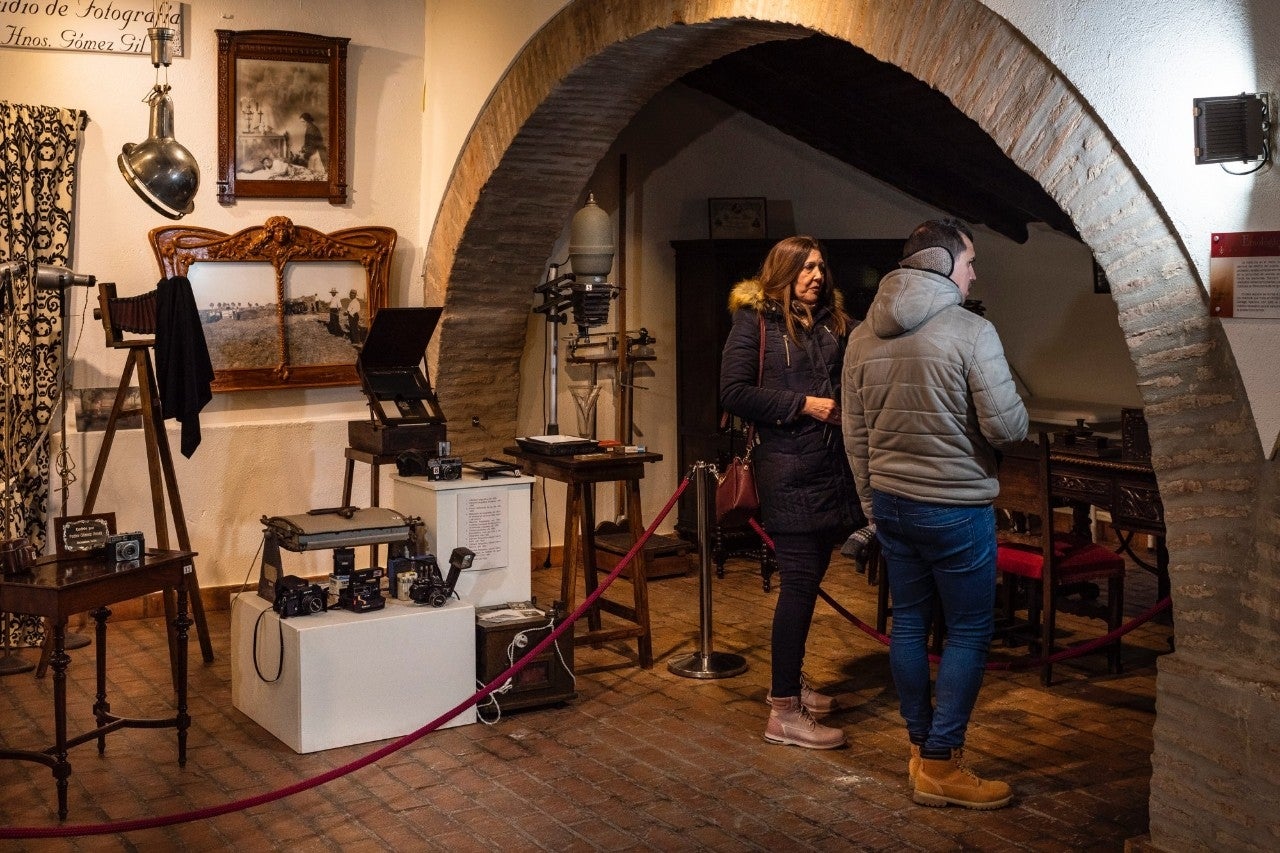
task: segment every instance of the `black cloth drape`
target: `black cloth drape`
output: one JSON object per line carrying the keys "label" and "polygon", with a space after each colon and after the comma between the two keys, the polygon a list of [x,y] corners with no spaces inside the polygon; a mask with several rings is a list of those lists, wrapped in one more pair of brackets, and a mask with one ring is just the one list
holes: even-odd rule
{"label": "black cloth drape", "polygon": [[190,282],[185,276],[162,279],[157,285],[156,372],[163,417],[177,419],[181,425],[181,453],[189,459],[201,441],[199,413],[212,398],[210,385],[214,377],[212,365]]}

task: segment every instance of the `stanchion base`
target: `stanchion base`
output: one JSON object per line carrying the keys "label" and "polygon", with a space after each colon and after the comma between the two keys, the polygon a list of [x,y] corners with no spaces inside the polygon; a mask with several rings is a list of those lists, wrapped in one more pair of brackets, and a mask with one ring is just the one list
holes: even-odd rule
{"label": "stanchion base", "polygon": [[86,647],[91,644],[91,639],[89,635],[69,631],[65,633],[64,649],[68,651]]}
{"label": "stanchion base", "polygon": [[21,657],[10,650],[6,650],[0,654],[0,676],[10,675],[24,673],[34,670],[37,665],[33,662],[28,663]]}
{"label": "stanchion base", "polygon": [[684,677],[707,679],[727,678],[739,675],[747,670],[746,660],[740,655],[718,652],[704,654],[699,652],[668,662],[668,670],[674,674]]}

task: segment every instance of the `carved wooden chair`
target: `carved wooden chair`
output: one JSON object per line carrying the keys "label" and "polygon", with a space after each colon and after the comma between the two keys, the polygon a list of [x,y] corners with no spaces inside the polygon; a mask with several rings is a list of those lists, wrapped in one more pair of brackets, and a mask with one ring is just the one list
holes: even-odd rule
{"label": "carved wooden chair", "polygon": [[[1031,588],[1027,601],[1028,623],[1037,637],[1031,648],[1042,656],[1041,680],[1044,685],[1050,684],[1058,608],[1065,587],[1105,580],[1107,584],[1107,629],[1112,632],[1122,624],[1126,560],[1107,548],[1071,534],[1056,531],[1053,519],[1052,476],[1048,435],[1041,432],[1034,455],[1005,454],[1000,471],[1000,494],[994,506],[1016,522],[998,532],[998,571],[1002,579],[1008,615],[1014,610],[1014,590],[1022,580]],[[1120,639],[1106,645],[1109,673],[1120,672]]]}

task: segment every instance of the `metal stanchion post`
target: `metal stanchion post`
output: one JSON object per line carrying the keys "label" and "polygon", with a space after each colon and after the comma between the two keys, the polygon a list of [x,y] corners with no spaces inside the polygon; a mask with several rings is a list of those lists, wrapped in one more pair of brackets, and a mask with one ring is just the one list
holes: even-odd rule
{"label": "metal stanchion post", "polygon": [[712,466],[701,461],[694,464],[696,480],[697,522],[699,545],[700,621],[701,651],[668,662],[669,671],[683,677],[708,679],[725,678],[738,675],[746,671],[747,663],[741,655],[712,651],[712,565],[710,543],[710,524],[707,510],[709,493],[707,485],[713,476]]}

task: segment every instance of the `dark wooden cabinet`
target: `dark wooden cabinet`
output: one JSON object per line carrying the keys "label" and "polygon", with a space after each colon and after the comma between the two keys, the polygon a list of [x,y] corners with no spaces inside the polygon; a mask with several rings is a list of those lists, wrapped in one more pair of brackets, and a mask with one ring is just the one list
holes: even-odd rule
{"label": "dark wooden cabinet", "polygon": [[[720,355],[732,321],[727,304],[731,289],[738,281],[755,276],[774,240],[741,239],[673,241],[676,259],[676,305],[677,433],[679,470],[684,474],[697,461],[713,462],[720,468],[743,449],[742,427],[736,421],[723,431],[720,427],[721,411],[719,403]],[[845,298],[846,311],[859,320],[864,316],[881,277],[897,265],[903,240],[867,240],[835,239],[823,240],[828,268]],[[681,498],[676,526],[677,534],[692,541],[696,539],[697,508],[695,490],[689,488]]]}

